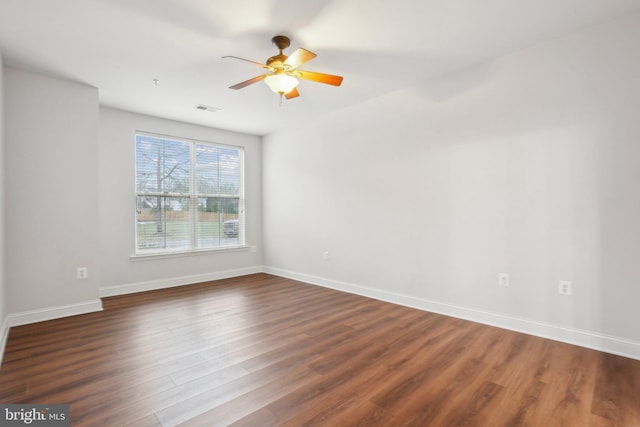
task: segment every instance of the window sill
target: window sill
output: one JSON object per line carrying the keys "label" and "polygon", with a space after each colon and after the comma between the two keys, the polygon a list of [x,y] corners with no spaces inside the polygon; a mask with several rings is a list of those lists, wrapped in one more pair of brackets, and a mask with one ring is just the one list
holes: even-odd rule
{"label": "window sill", "polygon": [[210,255],[216,253],[222,253],[244,251],[248,250],[251,247],[248,245],[241,245],[237,246],[233,246],[211,249],[194,250],[170,252],[140,254],[134,254],[129,257],[131,261],[142,261],[158,259],[172,258],[187,257],[205,255]]}

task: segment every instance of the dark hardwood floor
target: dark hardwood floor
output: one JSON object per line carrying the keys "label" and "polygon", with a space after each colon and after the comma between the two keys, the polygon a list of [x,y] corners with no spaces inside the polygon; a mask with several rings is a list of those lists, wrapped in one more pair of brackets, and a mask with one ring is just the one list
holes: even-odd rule
{"label": "dark hardwood floor", "polygon": [[71,426],[228,426],[531,426],[640,426],[640,361],[630,359],[318,287],[264,274],[105,299],[102,312],[11,328],[0,376],[0,403],[70,403]]}

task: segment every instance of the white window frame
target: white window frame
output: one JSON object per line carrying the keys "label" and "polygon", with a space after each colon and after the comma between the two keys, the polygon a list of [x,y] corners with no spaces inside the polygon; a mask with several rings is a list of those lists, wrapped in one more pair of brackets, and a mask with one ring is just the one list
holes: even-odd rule
{"label": "white window frame", "polygon": [[[134,254],[130,258],[141,258],[171,256],[180,256],[218,251],[226,251],[247,248],[245,228],[245,198],[244,183],[245,179],[244,160],[244,147],[155,133],[144,131],[136,131],[134,139],[134,244]],[[138,136],[164,139],[189,144],[190,150],[189,170],[190,180],[189,193],[147,192],[139,192],[137,186],[138,169],[137,164],[137,144]],[[159,248],[139,249],[138,233],[137,202],[139,197],[180,197],[189,199],[189,216],[190,244],[189,248]],[[197,192],[196,168],[196,145],[204,145],[219,149],[232,149],[238,152],[239,179],[237,195],[214,194]],[[197,246],[198,198],[238,198],[238,230],[237,243],[232,244],[200,247]]]}

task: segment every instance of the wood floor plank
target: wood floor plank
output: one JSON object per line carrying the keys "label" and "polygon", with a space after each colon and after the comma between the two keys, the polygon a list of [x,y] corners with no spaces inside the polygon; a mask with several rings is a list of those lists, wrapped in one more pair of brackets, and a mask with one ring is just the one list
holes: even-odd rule
{"label": "wood floor plank", "polygon": [[[319,376],[316,372],[305,367],[288,370],[282,376],[264,385],[221,404],[211,405],[215,407],[208,409],[203,404],[196,408],[201,414],[190,417],[181,425],[193,427],[197,426],[208,427],[214,425],[229,425],[251,414],[299,387],[303,386]],[[184,413],[180,411],[181,417],[185,417]]]}
{"label": "wood floor plank", "polygon": [[266,274],[254,275],[103,299],[104,311],[11,328],[0,373],[0,403],[69,403],[72,426],[286,426],[506,426],[541,426],[640,427],[640,361],[617,356],[383,302]]}
{"label": "wood floor plank", "polygon": [[592,413],[617,425],[640,425],[640,361],[623,358],[612,355],[599,353],[591,411]]}
{"label": "wood floor plank", "polygon": [[263,407],[240,419],[228,425],[234,427],[253,427],[257,426],[264,427],[276,427],[281,425],[281,423],[267,408]]}
{"label": "wood floor plank", "polygon": [[331,414],[334,416],[327,417],[325,425],[338,426],[371,427],[372,426],[393,426],[395,421],[384,409],[367,400],[363,400],[358,404],[345,410]]}
{"label": "wood floor plank", "polygon": [[314,372],[308,372],[307,364],[317,359],[316,354],[310,353],[303,357],[296,357],[281,361],[255,372],[249,373],[225,384],[190,396],[189,399],[184,399],[184,395],[173,404],[157,412],[156,415],[163,425],[176,425],[198,416],[205,412],[224,405],[230,401],[243,395],[251,393],[260,388],[279,379],[290,377],[289,382],[294,378],[312,376]]}
{"label": "wood floor plank", "polygon": [[[283,397],[273,404],[267,406],[278,418],[282,427],[337,425],[334,419],[366,402],[356,393],[352,390],[365,390],[384,376],[387,372],[385,365],[375,364],[367,369],[363,369],[361,374],[351,375],[351,373],[337,373],[337,376],[324,376],[300,389]],[[339,387],[332,387],[333,384],[339,384]]]}

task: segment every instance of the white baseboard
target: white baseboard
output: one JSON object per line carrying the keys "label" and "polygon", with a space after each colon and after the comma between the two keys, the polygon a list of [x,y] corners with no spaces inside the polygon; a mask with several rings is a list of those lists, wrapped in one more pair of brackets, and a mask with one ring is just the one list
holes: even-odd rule
{"label": "white baseboard", "polygon": [[263,272],[263,266],[256,266],[195,275],[182,276],[178,277],[139,282],[127,284],[104,287],[100,287],[100,297],[107,297],[147,291],[187,285],[204,282],[242,276]]}
{"label": "white baseboard", "polygon": [[383,301],[431,312],[442,314],[458,318],[537,336],[626,357],[640,360],[640,342],[588,331],[558,326],[534,320],[512,316],[431,300],[381,290],[276,268],[265,266],[263,272],[308,283],[368,297]]}
{"label": "white baseboard", "polygon": [[71,304],[15,313],[7,316],[7,322],[9,327],[17,326],[56,319],[71,316],[99,311],[102,311],[102,304],[100,299]]}
{"label": "white baseboard", "polygon": [[2,361],[4,354],[5,348],[9,333],[9,331],[8,316],[4,318],[1,326],[2,330],[0,332],[0,366],[2,365]]}

